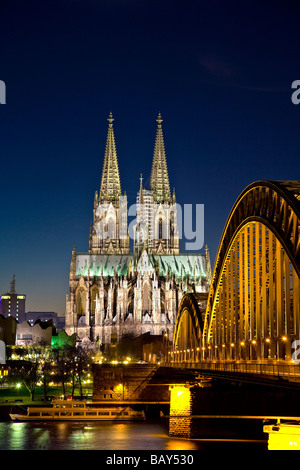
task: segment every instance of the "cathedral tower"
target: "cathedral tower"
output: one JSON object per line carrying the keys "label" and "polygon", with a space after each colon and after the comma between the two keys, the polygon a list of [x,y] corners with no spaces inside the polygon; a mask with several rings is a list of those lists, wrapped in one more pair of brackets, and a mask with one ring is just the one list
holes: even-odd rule
{"label": "cathedral tower", "polygon": [[108,119],[109,124],[105,152],[99,196],[97,190],[95,193],[93,215],[93,222],[90,227],[89,246],[89,254],[122,254],[129,253],[129,239],[127,223],[127,198],[125,193],[122,195],[116,148],[113,125],[113,117],[111,112]]}
{"label": "cathedral tower", "polygon": [[171,195],[162,128],[162,121],[160,112],[157,119],[158,125],[156,135],[149,190],[143,189],[142,183],[137,198],[137,223],[135,231],[135,252],[139,253],[143,248],[147,248],[149,253],[156,254],[179,254],[179,234],[177,224],[177,210],[175,192]]}

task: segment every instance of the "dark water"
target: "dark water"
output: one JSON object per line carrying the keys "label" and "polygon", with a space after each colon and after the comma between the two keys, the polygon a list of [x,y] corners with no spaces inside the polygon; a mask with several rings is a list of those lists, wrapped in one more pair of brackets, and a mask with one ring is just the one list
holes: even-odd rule
{"label": "dark water", "polygon": [[82,422],[19,422],[6,421],[0,422],[0,450],[117,450],[202,450],[223,448],[227,450],[231,449],[241,450],[245,448],[249,451],[254,450],[267,450],[267,443],[263,441],[249,440],[229,440],[210,439],[192,440],[169,437],[167,421],[155,421],[114,423],[108,422]]}

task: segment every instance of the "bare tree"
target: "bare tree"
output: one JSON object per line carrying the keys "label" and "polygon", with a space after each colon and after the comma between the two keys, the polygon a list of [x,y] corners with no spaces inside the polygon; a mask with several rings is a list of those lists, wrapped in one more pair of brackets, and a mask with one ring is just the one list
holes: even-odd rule
{"label": "bare tree", "polygon": [[44,401],[48,400],[47,399],[47,395],[50,389],[50,384],[52,381],[52,374],[54,369],[53,364],[53,354],[51,350],[52,349],[47,348],[45,351],[44,357],[42,359],[40,363],[39,376],[40,374],[39,381],[42,385],[44,394]]}
{"label": "bare tree", "polygon": [[43,357],[44,351],[44,345],[31,345],[26,347],[28,355],[24,356],[26,358],[20,367],[14,368],[13,373],[14,377],[20,380],[24,386],[29,392],[31,397],[31,400],[34,401],[35,393],[35,389],[38,382],[40,378],[40,371],[41,361]]}
{"label": "bare tree", "polygon": [[64,398],[66,395],[66,386],[70,379],[70,375],[71,365],[69,361],[68,352],[69,346],[64,346],[62,347],[54,348],[52,352],[53,352],[53,358],[55,370],[54,377],[55,381],[61,384]]}

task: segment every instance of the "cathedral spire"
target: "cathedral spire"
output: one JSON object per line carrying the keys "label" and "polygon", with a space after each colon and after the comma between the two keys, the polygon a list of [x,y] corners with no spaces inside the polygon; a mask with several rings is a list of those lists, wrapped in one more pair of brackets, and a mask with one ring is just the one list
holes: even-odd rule
{"label": "cathedral spire", "polygon": [[157,122],[158,123],[155,143],[154,152],[151,175],[150,184],[150,188],[154,193],[154,197],[157,202],[169,201],[171,196],[170,191],[169,180],[166,159],[164,144],[163,134],[162,129],[162,123],[163,121],[160,112],[158,115]]}
{"label": "cathedral spire", "polygon": [[114,133],[113,124],[114,120],[111,111],[108,118],[109,124],[106,145],[105,151],[103,168],[102,175],[99,197],[101,201],[110,202],[117,200],[121,193],[121,189],[119,172],[117,156]]}
{"label": "cathedral spire", "polygon": [[140,178],[140,186],[139,199],[139,203],[142,204],[144,203],[143,196],[143,183],[142,185],[143,178],[141,173]]}

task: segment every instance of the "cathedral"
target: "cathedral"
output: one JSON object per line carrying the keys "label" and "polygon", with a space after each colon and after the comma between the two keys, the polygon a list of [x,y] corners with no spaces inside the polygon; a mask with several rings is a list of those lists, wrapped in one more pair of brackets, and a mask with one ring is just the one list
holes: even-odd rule
{"label": "cathedral", "polygon": [[[90,226],[88,252],[78,253],[73,249],[70,267],[69,288],[66,298],[66,333],[71,334],[76,333],[79,339],[88,338],[92,341],[97,341],[106,346],[113,342],[118,342],[123,338],[135,337],[147,332],[153,335],[167,335],[172,340],[177,311],[184,292],[197,292],[203,295],[204,309],[211,279],[211,268],[208,249],[203,253],[179,254],[179,236],[175,190],[171,194],[162,127],[162,119],[159,113],[157,120],[157,127],[149,189],[143,188],[143,178],[140,176],[140,186],[137,192],[135,221],[128,225],[128,212],[126,192],[122,193],[113,124],[114,119],[110,112],[100,190],[95,192],[92,222]],[[130,239],[133,239],[133,248],[130,252]]]}

